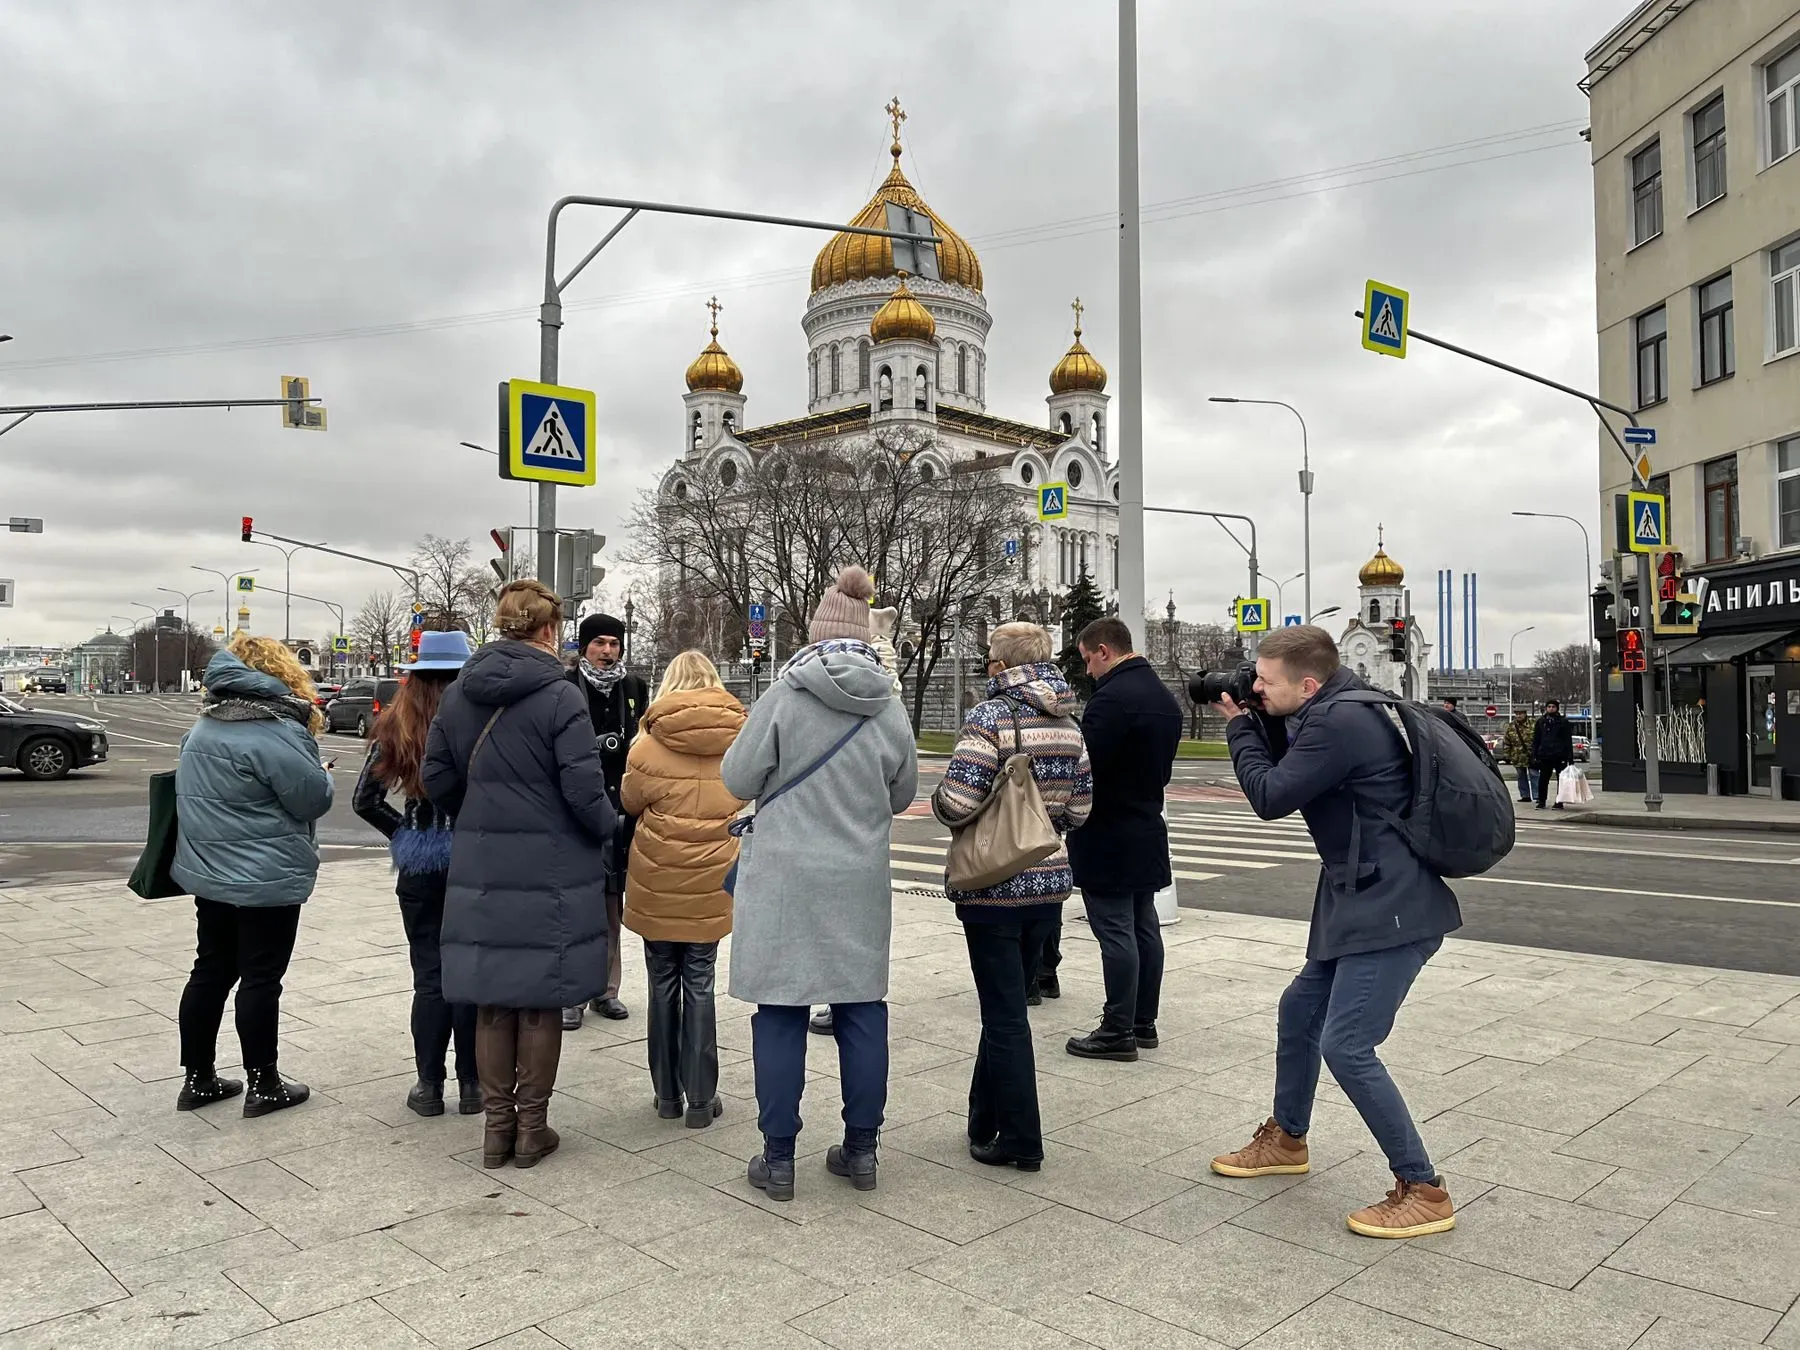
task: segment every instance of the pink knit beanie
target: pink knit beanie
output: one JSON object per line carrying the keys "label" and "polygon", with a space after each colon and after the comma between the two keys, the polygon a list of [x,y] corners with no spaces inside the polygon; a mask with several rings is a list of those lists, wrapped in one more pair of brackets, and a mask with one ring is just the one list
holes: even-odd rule
{"label": "pink knit beanie", "polygon": [[825,591],[812,619],[809,629],[809,641],[814,643],[831,639],[854,639],[866,642],[871,638],[870,603],[874,594],[874,584],[865,569],[852,565],[842,569],[834,586]]}

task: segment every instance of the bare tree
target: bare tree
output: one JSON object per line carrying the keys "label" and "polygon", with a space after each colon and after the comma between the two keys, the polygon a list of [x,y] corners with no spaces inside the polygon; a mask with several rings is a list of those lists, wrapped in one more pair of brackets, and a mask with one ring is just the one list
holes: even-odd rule
{"label": "bare tree", "polygon": [[351,622],[350,635],[364,653],[369,664],[391,671],[393,653],[409,623],[408,608],[392,591],[377,591],[370,594]]}
{"label": "bare tree", "polygon": [[159,690],[180,685],[182,670],[187,669],[196,681],[202,676],[211,657],[218,649],[210,633],[202,628],[183,624],[179,618],[166,621],[160,616],[155,624],[136,629],[130,636],[129,659],[133,676],[139,683]]}
{"label": "bare tree", "polygon": [[1562,703],[1583,703],[1588,687],[1590,653],[1586,643],[1574,643],[1557,649],[1540,651],[1536,655],[1533,672],[1536,694],[1543,699],[1555,699]]}
{"label": "bare tree", "polygon": [[461,628],[467,631],[486,630],[489,604],[489,572],[472,564],[473,549],[469,539],[454,540],[428,533],[415,546],[410,565],[419,572],[419,600],[425,607],[429,626],[439,628]]}

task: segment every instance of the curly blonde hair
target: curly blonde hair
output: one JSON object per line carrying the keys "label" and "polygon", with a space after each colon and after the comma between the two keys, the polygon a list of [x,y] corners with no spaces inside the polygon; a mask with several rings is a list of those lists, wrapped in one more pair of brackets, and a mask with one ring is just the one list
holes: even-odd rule
{"label": "curly blonde hair", "polygon": [[325,730],[325,719],[317,704],[317,690],[311,676],[288,647],[279,640],[239,632],[231,638],[227,649],[248,667],[277,678],[296,695],[312,705],[308,728],[315,737]]}

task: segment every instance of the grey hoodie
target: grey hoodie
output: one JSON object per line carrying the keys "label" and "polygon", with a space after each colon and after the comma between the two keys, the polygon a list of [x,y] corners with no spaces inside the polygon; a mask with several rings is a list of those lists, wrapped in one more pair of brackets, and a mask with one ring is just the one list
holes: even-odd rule
{"label": "grey hoodie", "polygon": [[913,802],[917,784],[916,750],[909,720],[892,693],[890,678],[866,644],[834,641],[802,649],[760,700],[720,766],[725,787],[741,800],[761,799],[807,770],[856,724],[863,728],[817,772],[757,815],[754,831],[742,838],[734,905],[730,994],[745,1002],[782,1005],[870,1002],[886,997],[892,917],[889,851],[892,818]]}

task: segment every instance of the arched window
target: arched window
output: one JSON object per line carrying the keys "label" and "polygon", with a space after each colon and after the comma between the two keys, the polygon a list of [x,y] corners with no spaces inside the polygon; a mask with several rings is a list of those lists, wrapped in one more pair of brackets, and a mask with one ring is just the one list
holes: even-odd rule
{"label": "arched window", "polygon": [[1034,481],[1035,474],[1033,466],[1027,462],[1020,467],[1020,479],[1022,483],[1029,485]]}
{"label": "arched window", "polygon": [[719,476],[721,485],[728,489],[734,486],[738,479],[739,473],[738,464],[734,460],[726,459],[720,467]]}
{"label": "arched window", "polygon": [[678,501],[685,501],[689,494],[689,487],[686,481],[679,481],[674,485],[673,494]]}
{"label": "arched window", "polygon": [[1071,460],[1066,469],[1065,474],[1066,481],[1072,489],[1080,487],[1083,480],[1083,470],[1079,461]]}
{"label": "arched window", "polygon": [[1381,605],[1379,599],[1370,600],[1369,609],[1369,622],[1372,624],[1378,624],[1381,620]]}
{"label": "arched window", "polygon": [[830,370],[830,392],[835,395],[840,391],[840,359],[838,350],[835,346],[831,349],[829,358]]}
{"label": "arched window", "polygon": [[722,414],[722,424],[725,435],[734,435],[736,427],[734,413],[727,411]]}
{"label": "arched window", "polygon": [[879,369],[877,397],[878,410],[884,411],[893,408],[893,381],[891,369],[885,365]]}
{"label": "arched window", "polygon": [[919,478],[922,483],[930,483],[936,478],[936,468],[929,462],[923,462],[919,468]]}
{"label": "arched window", "polygon": [[1059,415],[1059,429],[1065,436],[1073,434],[1072,418],[1069,413],[1065,412]]}
{"label": "arched window", "polygon": [[1103,435],[1104,431],[1104,422],[1101,414],[1097,412],[1092,415],[1091,423],[1092,429],[1092,445],[1097,453],[1104,453]]}
{"label": "arched window", "polygon": [[867,391],[870,383],[870,351],[871,345],[869,340],[863,338],[858,345],[858,391]]}
{"label": "arched window", "polygon": [[702,443],[702,415],[698,410],[692,413],[690,435],[690,444],[692,448],[699,449]]}
{"label": "arched window", "polygon": [[958,347],[957,364],[957,392],[967,393],[969,389],[968,356],[968,349],[966,345]]}
{"label": "arched window", "polygon": [[914,403],[916,410],[928,410],[929,403],[930,374],[926,366],[920,365],[915,372]]}
{"label": "arched window", "polygon": [[810,381],[810,396],[812,400],[817,401],[819,394],[819,352],[815,349],[810,355],[809,359]]}

